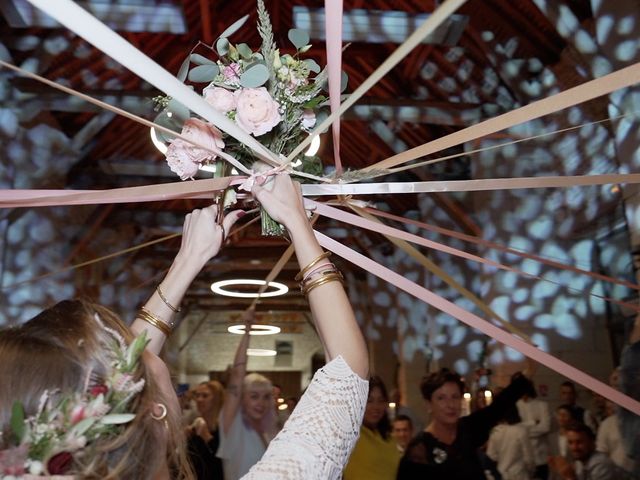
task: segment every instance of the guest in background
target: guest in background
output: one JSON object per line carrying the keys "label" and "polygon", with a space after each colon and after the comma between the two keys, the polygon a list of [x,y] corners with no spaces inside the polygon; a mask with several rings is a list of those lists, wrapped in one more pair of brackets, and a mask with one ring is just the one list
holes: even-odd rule
{"label": "guest in background", "polygon": [[193,421],[188,431],[188,451],[190,459],[198,480],[223,480],[222,460],[216,456],[220,441],[219,425],[218,421],[224,398],[224,389],[218,381],[201,382],[195,389],[194,396],[197,410],[200,416]]}
{"label": "guest in background", "polygon": [[493,461],[497,462],[497,469],[501,476],[502,480],[525,480],[532,479],[535,466],[533,450],[527,429],[522,423],[516,406],[512,405],[505,410],[503,420],[491,432],[486,453]]}
{"label": "guest in background", "polygon": [[366,408],[360,430],[360,436],[342,476],[344,480],[395,480],[400,456],[395,442],[391,435],[391,425],[387,411],[389,401],[386,388],[381,378],[374,375],[369,379],[369,391]]}
{"label": "guest in background", "polygon": [[477,454],[478,448],[486,443],[490,432],[500,419],[504,410],[515,403],[525,393],[528,383],[523,374],[516,375],[509,386],[493,398],[493,402],[487,407],[461,418],[461,406],[464,385],[459,375],[447,369],[425,376],[421,385],[422,394],[432,415],[432,419],[426,430],[417,435],[410,443],[401,461],[397,478],[399,480],[415,479],[444,480],[462,479],[469,480],[485,480],[484,472]]}
{"label": "guest in background", "polygon": [[634,462],[627,454],[621,433],[619,423],[621,419],[617,412],[618,408],[613,402],[607,401],[608,409],[613,410],[613,414],[604,419],[600,425],[596,437],[596,450],[607,455],[614,464],[618,472],[616,478],[624,479],[633,478]]}
{"label": "guest in background", "polygon": [[576,422],[569,426],[566,430],[569,448],[571,454],[574,459],[573,463],[562,457],[553,457],[550,462],[551,469],[563,480],[618,480],[614,473],[615,471],[613,464],[606,455],[595,450],[595,437],[593,431],[588,427],[582,423]]}
{"label": "guest in background", "polygon": [[176,387],[176,391],[182,414],[182,422],[184,427],[187,427],[197,418],[198,414],[193,401],[193,392],[189,388],[189,384],[180,384]]}
{"label": "guest in background", "polygon": [[399,452],[403,454],[413,436],[413,426],[411,418],[406,415],[397,415],[392,422],[392,435],[395,440]]}
{"label": "guest in background", "polygon": [[225,480],[237,480],[248,472],[260,459],[265,452],[270,441],[275,437],[277,430],[273,396],[273,386],[267,378],[257,373],[246,374],[248,355],[247,357],[253,311],[247,311],[245,315],[245,332],[237,348],[220,417],[220,444],[217,455],[222,459]]}
{"label": "guest in background", "polygon": [[588,426],[593,432],[597,431],[597,423],[590,411],[577,404],[578,393],[575,384],[570,381],[564,381],[560,387],[560,395],[561,403],[568,406],[573,409],[573,417],[577,419],[577,421],[581,422]]}
{"label": "guest in background", "polygon": [[535,470],[533,478],[544,480],[548,479],[548,468],[547,461],[549,454],[549,434],[551,430],[551,417],[548,403],[537,398],[537,393],[534,383],[530,381],[526,393],[516,404],[519,415],[522,420],[522,425],[526,427],[533,451]]}
{"label": "guest in background", "polygon": [[[549,449],[550,457],[562,457],[569,460],[571,457],[569,451],[567,437],[567,428],[571,425],[577,422],[582,423],[574,417],[574,411],[570,405],[561,405],[555,410],[556,428],[550,435]],[[553,478],[557,478],[557,475],[551,475]]]}
{"label": "guest in background", "polygon": [[[620,370],[620,388],[622,392],[640,402],[640,314],[635,319],[634,324],[629,339],[629,343],[622,352]],[[640,417],[625,409],[619,409],[617,413],[619,417],[619,426],[627,456],[634,461],[634,474],[636,478],[640,478]]]}

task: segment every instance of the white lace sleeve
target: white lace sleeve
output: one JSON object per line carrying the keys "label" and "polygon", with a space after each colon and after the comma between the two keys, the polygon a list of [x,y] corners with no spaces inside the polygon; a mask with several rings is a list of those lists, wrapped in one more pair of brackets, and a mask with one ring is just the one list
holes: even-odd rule
{"label": "white lace sleeve", "polygon": [[272,441],[260,462],[256,464],[241,480],[324,480],[339,479],[357,440],[368,396],[368,383],[353,372],[341,356],[338,356],[316,373],[311,383],[282,430]]}

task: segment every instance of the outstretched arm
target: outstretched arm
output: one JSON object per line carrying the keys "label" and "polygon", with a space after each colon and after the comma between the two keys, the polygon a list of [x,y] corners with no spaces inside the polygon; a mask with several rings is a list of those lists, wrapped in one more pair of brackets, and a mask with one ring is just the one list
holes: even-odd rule
{"label": "outstretched arm", "polygon": [[[353,371],[361,377],[366,378],[368,374],[368,356],[365,343],[347,296],[341,283],[337,281],[330,281],[317,286],[308,293],[308,299],[317,330],[330,361],[340,354]],[[286,227],[295,249],[299,265],[302,270],[319,257],[323,252],[314,234],[305,212],[299,184],[292,181],[288,175],[281,174],[264,186],[254,186],[252,193],[272,217]]]}
{"label": "outstretched arm", "polygon": [[225,433],[228,432],[239,409],[241,404],[243,382],[246,374],[247,362],[247,350],[249,345],[251,324],[254,312],[253,310],[249,310],[244,313],[245,332],[237,348],[228,383],[225,392],[225,399],[222,410],[222,427]]}
{"label": "outstretched arm", "polygon": [[171,329],[172,322],[187,289],[206,263],[218,253],[224,241],[224,232],[228,233],[233,225],[245,212],[241,210],[237,210],[227,215],[223,221],[224,231],[217,223],[218,205],[213,205],[200,210],[198,209],[186,215],[183,230],[181,247],[164,279],[144,306],[148,313],[164,324],[166,328],[158,328],[138,316],[131,326],[133,333],[138,335],[145,329],[150,340],[148,350],[158,355],[166,339],[165,333]]}

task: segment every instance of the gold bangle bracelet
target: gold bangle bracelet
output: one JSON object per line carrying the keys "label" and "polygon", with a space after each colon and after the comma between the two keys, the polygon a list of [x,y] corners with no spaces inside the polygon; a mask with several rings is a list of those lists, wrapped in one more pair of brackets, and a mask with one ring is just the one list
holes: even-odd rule
{"label": "gold bangle bracelet", "polygon": [[304,290],[305,286],[310,284],[317,280],[317,279],[325,276],[332,273],[341,275],[340,271],[332,264],[329,265],[327,265],[325,269],[318,269],[310,274],[305,278],[301,282],[300,280],[299,284],[301,291]]}
{"label": "gold bangle bracelet", "polygon": [[168,337],[172,332],[172,328],[168,324],[164,322],[158,317],[142,307],[137,317],[148,323],[157,329],[161,331],[164,335]]}
{"label": "gold bangle bracelet", "polygon": [[344,280],[342,275],[338,272],[339,273],[331,273],[323,276],[305,285],[302,291],[303,295],[308,295],[309,292],[317,287],[333,281],[338,281],[343,284]]}
{"label": "gold bangle bracelet", "polygon": [[167,299],[163,293],[160,287],[160,285],[156,286],[156,290],[161,299],[169,309],[170,309],[175,313],[179,313],[181,310],[181,308],[173,306]]}
{"label": "gold bangle bracelet", "polygon": [[340,277],[336,276],[328,277],[328,276],[306,287],[303,293],[306,296],[315,288],[331,282],[336,281],[340,282],[341,284],[343,283]]}
{"label": "gold bangle bracelet", "polygon": [[158,321],[168,326],[171,330],[175,329],[175,328],[179,322],[175,319],[175,317],[171,320],[166,320],[160,317],[156,314],[151,311],[145,306],[144,306],[140,309],[148,315],[153,317]]}
{"label": "gold bangle bracelet", "polygon": [[298,273],[294,279],[295,281],[299,281],[302,279],[306,272],[307,272],[314,266],[319,262],[324,259],[329,257],[331,254],[331,252],[323,252],[322,254],[317,257],[312,261]]}

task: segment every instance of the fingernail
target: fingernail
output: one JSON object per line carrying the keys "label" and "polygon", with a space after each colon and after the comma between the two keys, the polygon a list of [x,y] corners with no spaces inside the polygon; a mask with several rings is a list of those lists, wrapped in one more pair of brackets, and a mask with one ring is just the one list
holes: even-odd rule
{"label": "fingernail", "polygon": [[247,212],[243,210],[239,210],[237,214],[239,218],[240,218],[246,215]]}

